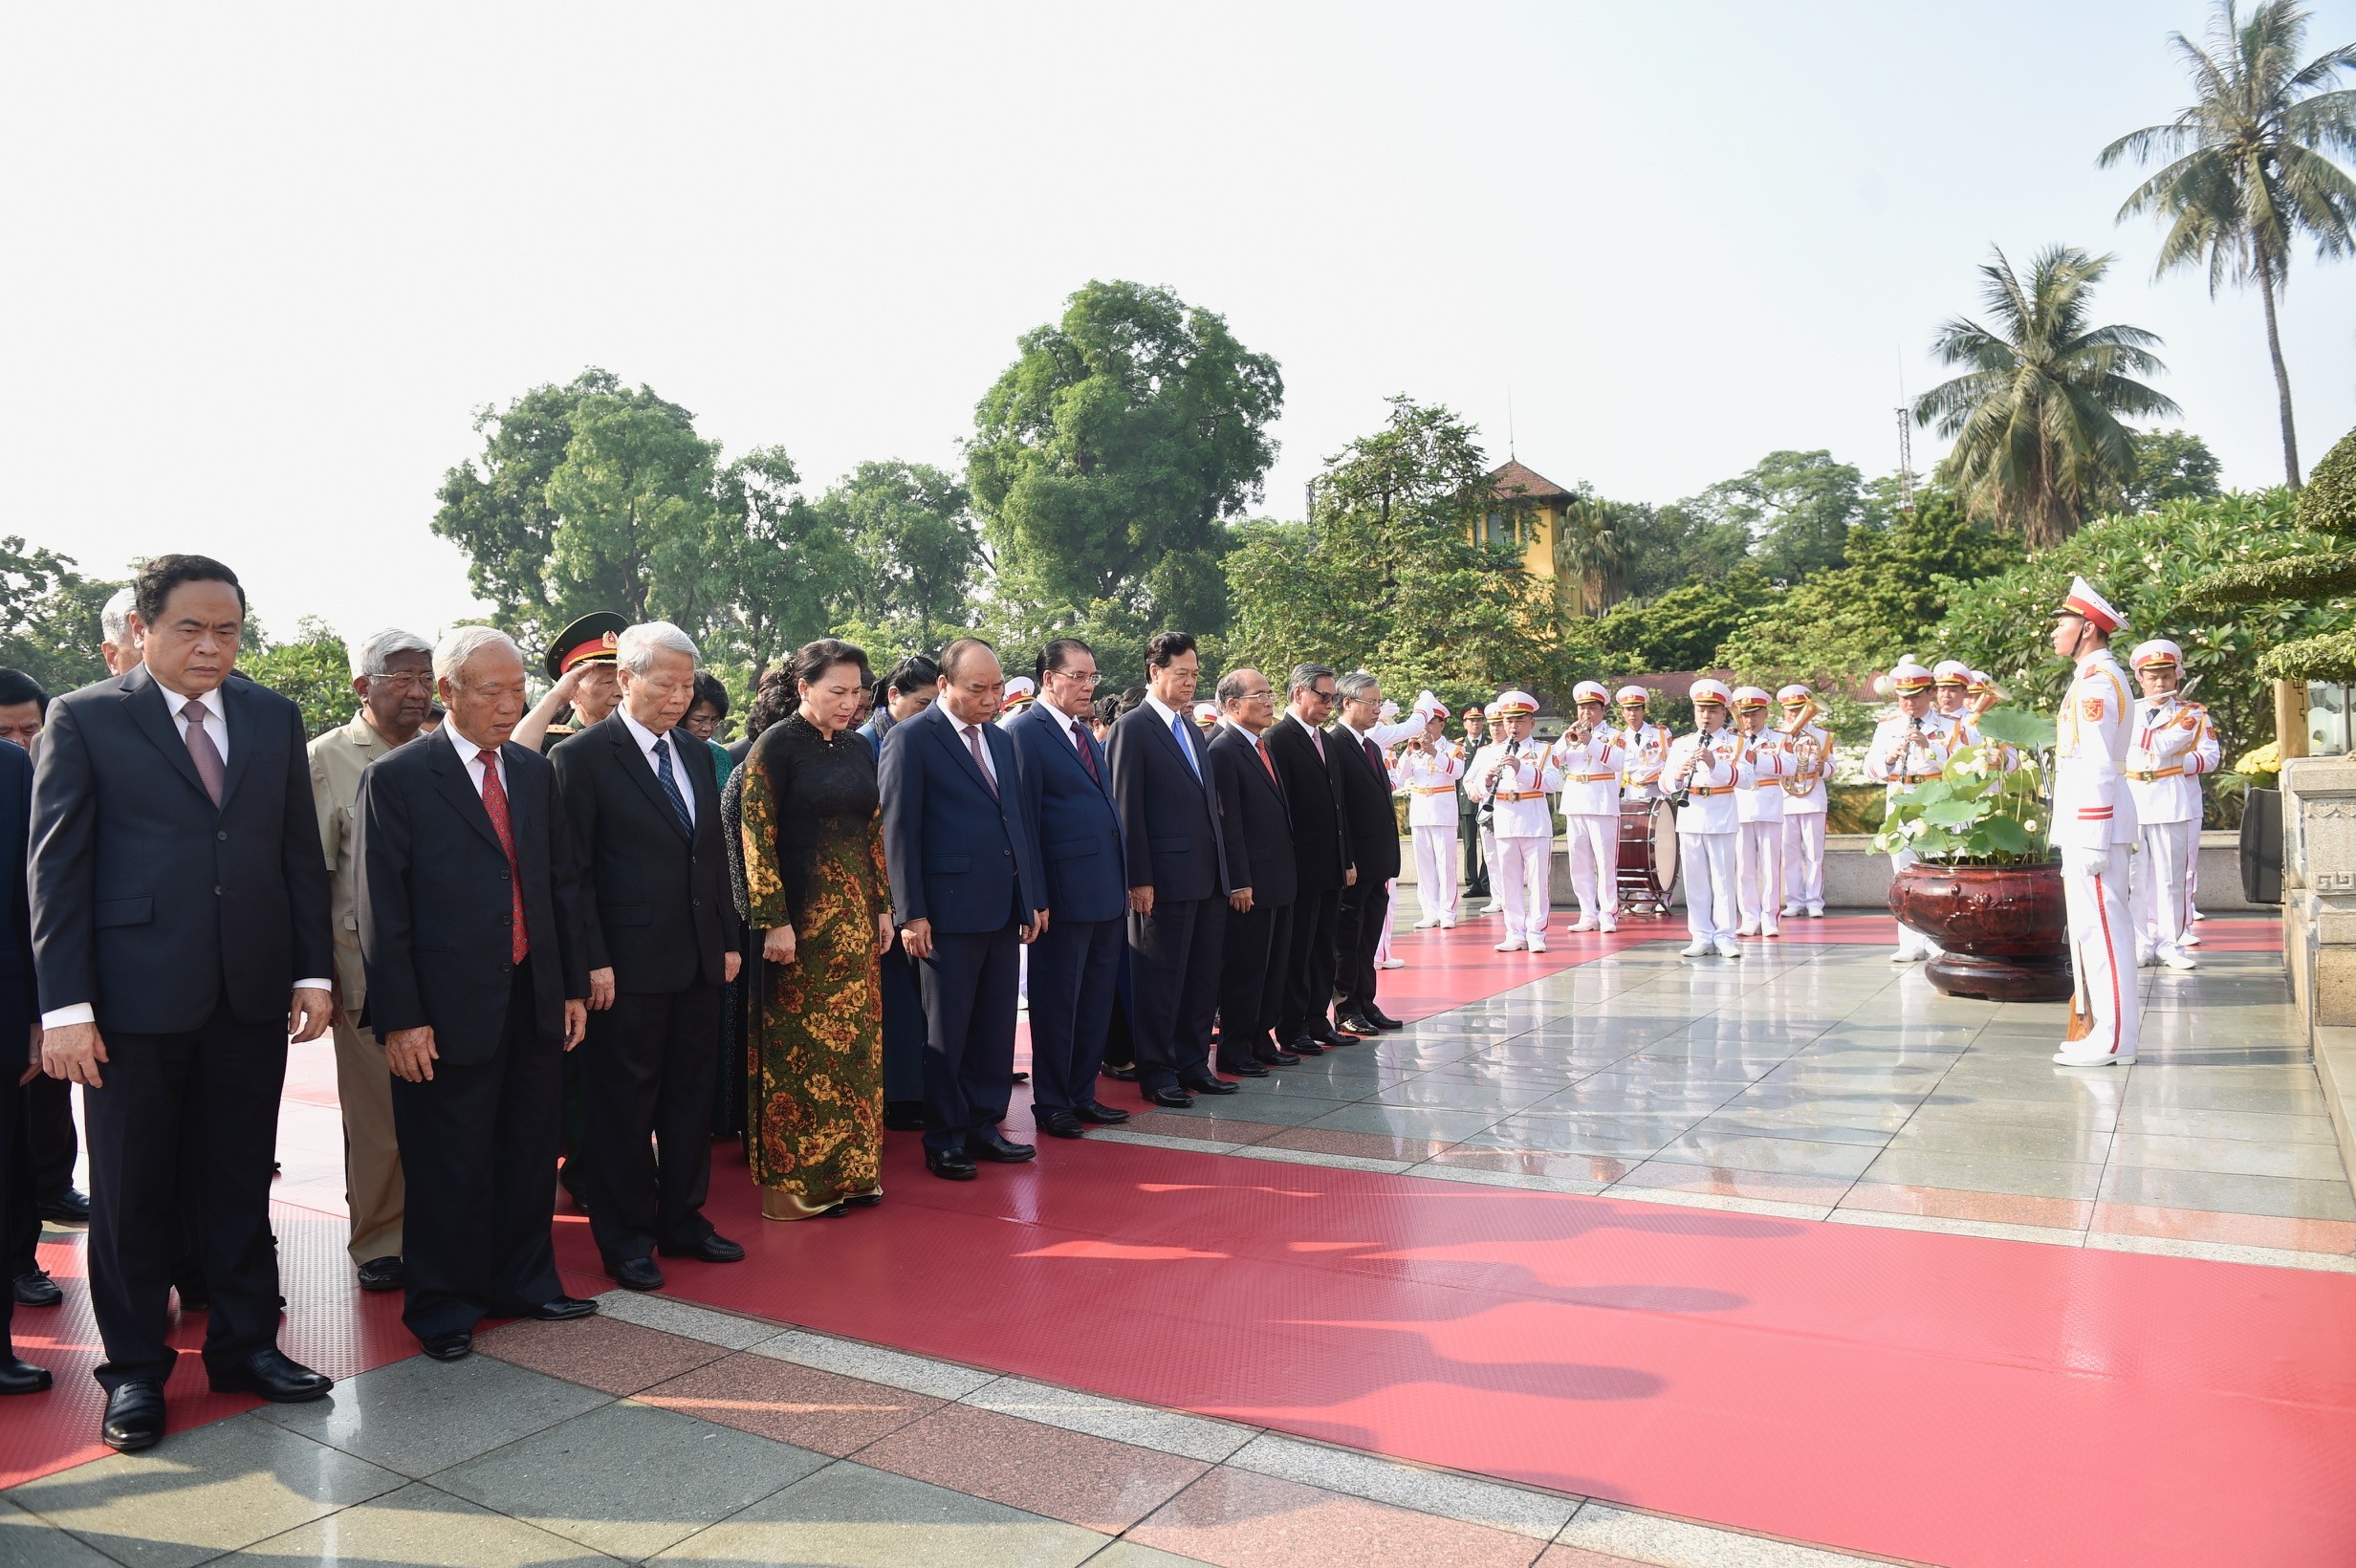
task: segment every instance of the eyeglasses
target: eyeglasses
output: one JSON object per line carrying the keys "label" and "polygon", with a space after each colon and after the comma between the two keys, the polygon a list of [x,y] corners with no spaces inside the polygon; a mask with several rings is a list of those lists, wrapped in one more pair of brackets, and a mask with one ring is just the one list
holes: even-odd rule
{"label": "eyeglasses", "polygon": [[1080,672],[1069,670],[1051,670],[1046,672],[1048,677],[1062,680],[1091,687],[1101,684],[1102,677],[1097,671]]}
{"label": "eyeglasses", "polygon": [[416,689],[430,689],[434,681],[430,672],[423,671],[371,673],[367,678],[372,682],[381,682],[390,686]]}

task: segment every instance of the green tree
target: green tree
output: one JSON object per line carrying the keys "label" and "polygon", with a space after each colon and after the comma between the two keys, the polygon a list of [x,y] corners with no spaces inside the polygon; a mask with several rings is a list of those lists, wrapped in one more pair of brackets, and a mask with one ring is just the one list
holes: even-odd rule
{"label": "green tree", "polygon": [[974,623],[974,590],[982,565],[979,532],[967,489],[953,475],[931,466],[893,460],[865,462],[814,504],[828,529],[845,541],[855,567],[848,577],[848,599],[863,635],[882,644],[869,653],[934,651]]}
{"label": "green tree", "polygon": [[101,639],[100,609],[122,583],[90,579],[76,571],[75,559],[29,543],[20,536],[0,537],[0,665],[31,675],[55,696],[103,678],[107,672],[98,651]]}
{"label": "green tree", "polygon": [[2149,511],[2164,501],[2179,499],[2212,499],[2220,494],[2218,460],[2199,436],[2180,430],[2129,432],[2135,455],[2135,468],[2121,498],[2126,510],[2132,512]]}
{"label": "green tree", "polygon": [[572,417],[582,397],[622,391],[618,378],[591,367],[566,386],[541,385],[512,401],[504,412],[487,405],[477,410],[473,427],[485,437],[481,455],[446,472],[431,531],[458,545],[469,556],[469,583],[477,597],[493,604],[492,621],[535,648],[564,622],[556,601],[561,590],[551,578],[550,560],[559,516],[547,497],[547,487],[572,441]]}
{"label": "green tree", "polygon": [[2154,274],[2205,263],[2212,295],[2226,282],[2258,288],[2277,390],[2286,481],[2294,490],[2301,483],[2289,381],[2279,331],[2277,296],[2287,281],[2290,255],[2301,232],[2313,238],[2320,258],[2356,250],[2356,184],[2324,154],[2356,152],[2356,91],[2333,86],[2342,72],[2356,68],[2356,44],[2343,45],[2301,65],[2308,14],[2295,0],[2264,0],[2242,17],[2233,0],[2218,0],[2206,49],[2174,33],[2171,39],[2192,79],[2196,98],[2169,122],[2133,131],[2104,148],[2098,165],[2106,168],[2128,157],[2142,164],[2162,157],[2170,161],[2129,194],[2117,219],[2151,212],[2167,227]]}
{"label": "green tree", "polygon": [[638,622],[661,617],[695,632],[717,619],[732,586],[714,567],[716,446],[696,434],[690,413],[642,387],[636,392],[593,392],[581,398],[572,411],[570,438],[546,485],[545,499],[557,517],[548,562],[561,617],[609,607]]}
{"label": "green tree", "polygon": [[1619,530],[1624,539],[1622,567],[1627,598],[1647,601],[1677,586],[1693,581],[1716,581],[1748,557],[1752,540],[1748,524],[1691,500],[1660,506],[1623,503]]}
{"label": "green tree", "polygon": [[1590,618],[1602,616],[1625,596],[1625,570],[1628,548],[1627,523],[1636,515],[1636,509],[1583,492],[1566,508],[1554,543],[1554,567],[1559,587],[1572,612]]}
{"label": "green tree", "polygon": [[1745,563],[1717,580],[1691,581],[1670,589],[1649,600],[1623,602],[1595,624],[1603,660],[1614,673],[1658,674],[1710,668],[1716,650],[1755,616],[1771,613],[1778,598],[1756,563]]}
{"label": "green tree", "polygon": [[300,619],[294,640],[274,644],[254,633],[254,623],[250,615],[248,639],[240,651],[237,667],[251,680],[294,701],[301,711],[307,736],[315,737],[350,721],[358,706],[351,683],[350,658],[344,642],[327,623],[312,616]]}
{"label": "green tree", "polygon": [[2280,555],[2224,566],[2194,583],[2185,595],[2187,604],[2198,610],[2227,612],[2254,609],[2263,617],[2297,611],[2305,618],[2297,628],[2304,634],[2268,648],[2258,661],[2258,674],[2269,680],[2351,682],[2356,673],[2356,551],[2347,547],[2356,537],[2356,431],[2351,431],[2327,453],[2297,498],[2294,521],[2306,536]]}
{"label": "green tree", "polygon": [[2138,327],[2088,325],[2092,288],[2105,275],[2112,258],[2091,256],[2078,248],[2053,245],[2036,256],[2026,281],[2018,275],[2000,249],[1983,268],[1983,298],[1996,325],[1953,317],[1941,328],[1934,345],[1943,362],[1970,369],[1924,394],[1914,404],[1914,418],[1954,443],[1938,472],[1973,514],[2019,531],[2032,547],[2050,546],[2070,535],[2101,500],[2121,490],[2136,470],[2134,447],[2119,417],[2179,414],[2172,401],[2129,376],[2165,370],[2153,352],[2161,340]]}
{"label": "green tree", "polygon": [[981,400],[968,454],[970,483],[993,549],[1004,633],[1026,644],[1078,623],[1133,642],[1158,625],[1215,634],[1227,624],[1226,524],[1257,499],[1276,449],[1266,429],[1281,407],[1282,383],[1275,359],[1244,349],[1217,314],[1187,304],[1168,289],[1094,280],[1070,297],[1063,316],[1022,337],[1017,359]]}
{"label": "green tree", "polygon": [[1828,451],[1772,451],[1744,474],[1719,483],[1677,505],[1685,512],[1712,519],[1718,537],[1731,539],[1734,526],[1741,530],[1744,545],[1773,580],[1787,584],[1842,564],[1850,531],[1865,513],[1861,473],[1852,466],[1836,463]]}
{"label": "green tree", "polygon": [[708,634],[707,657],[740,667],[748,692],[796,647],[835,630],[854,594],[861,569],[839,524],[797,492],[798,471],[782,446],[754,449],[728,464],[716,476],[714,568],[730,589],[727,607]]}

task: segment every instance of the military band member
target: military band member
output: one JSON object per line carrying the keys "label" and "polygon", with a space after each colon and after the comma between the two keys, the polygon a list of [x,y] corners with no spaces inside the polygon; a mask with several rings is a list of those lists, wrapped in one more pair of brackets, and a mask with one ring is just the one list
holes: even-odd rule
{"label": "military band member", "polygon": [[565,738],[603,720],[621,705],[617,660],[618,639],[630,622],[613,612],[596,612],[579,618],[558,632],[544,654],[543,664],[553,686],[517,725],[510,738],[514,742],[545,752]]}
{"label": "military band member", "polygon": [[1449,711],[1429,690],[1420,693],[1414,711],[1425,719],[1425,730],[1403,745],[1392,767],[1394,784],[1409,795],[1408,823],[1413,843],[1420,914],[1415,929],[1452,928],[1457,923],[1459,830],[1458,781],[1464,773],[1464,759],[1444,734]]}
{"label": "military band member", "polygon": [[1736,798],[1737,937],[1780,937],[1779,918],[1784,885],[1783,841],[1785,818],[1784,782],[1791,774],[1793,763],[1788,738],[1767,726],[1771,696],[1761,687],[1745,686],[1732,693],[1735,725],[1743,743]]}
{"label": "military band member", "polygon": [[1626,736],[1608,721],[1608,692],[1599,682],[1582,681],[1573,688],[1577,718],[1552,750],[1549,759],[1561,776],[1560,809],[1563,815],[1571,882],[1581,912],[1572,931],[1617,931],[1618,904],[1619,808],[1627,753]]}
{"label": "military band member", "polygon": [[1813,721],[1813,694],[1804,683],[1783,686],[1777,693],[1792,751],[1793,773],[1785,785],[1783,850],[1785,880],[1782,917],[1823,917],[1823,871],[1828,794],[1826,784],[1831,763],[1831,738],[1825,727]]}
{"label": "military band member", "polygon": [[1682,952],[1689,957],[1741,955],[1735,940],[1737,792],[1744,742],[1727,724],[1731,697],[1726,686],[1712,678],[1696,681],[1691,690],[1697,730],[1673,741],[1668,750],[1660,786],[1678,804],[1676,824],[1684,880],[1691,943]]}
{"label": "military band member", "polygon": [[1934,708],[1953,725],[1961,726],[1969,708],[1971,672],[1969,666],[1959,660],[1944,659],[1932,666]]}
{"label": "military band member", "polygon": [[2125,617],[2080,577],[2056,614],[2051,643],[2056,654],[2074,665],[2072,681],[2059,716],[2050,838],[2060,851],[2078,1011],[2090,1024],[2083,1039],[2066,1040],[2051,1059],[2068,1066],[2125,1065],[2136,1060],[2140,1006],[2127,898],[2129,850],[2138,838],[2135,805],[2124,776],[2134,719],[2126,680],[2108,645],[2110,636],[2127,624]]}
{"label": "military band member", "polygon": [[1544,937],[1551,898],[1552,820],[1546,798],[1560,788],[1560,774],[1547,758],[1547,751],[1531,739],[1537,707],[1534,697],[1516,689],[1501,694],[1495,705],[1500,735],[1475,756],[1469,776],[1492,810],[1494,840],[1493,878],[1503,907],[1506,930],[1495,951],[1546,951]]}
{"label": "military band member", "polygon": [[1661,778],[1671,738],[1668,730],[1646,719],[1650,691],[1641,686],[1627,685],[1620,688],[1614,696],[1627,754],[1624,767],[1623,789],[1624,800],[1648,801],[1664,798]]}
{"label": "military band member", "polygon": [[2137,645],[2128,662],[2144,694],[2135,705],[2125,772],[2138,825],[2140,850],[2131,877],[2138,967],[2159,964],[2186,971],[2197,967],[2184,941],[2191,927],[2192,866],[2196,856],[2202,810],[2200,778],[2217,770],[2221,758],[2220,742],[2205,708],[2181,697],[2182,654],[2174,642],[2159,638]]}
{"label": "military band member", "polygon": [[[1866,751],[1865,772],[1868,778],[1887,785],[1887,802],[1893,804],[1930,778],[1942,774],[1953,748],[1953,723],[1933,709],[1933,674],[1909,656],[1904,656],[1887,676],[1899,711],[1880,723]],[[1938,955],[1940,948],[1926,936],[1902,923],[1892,962],[1920,962]],[[1900,848],[1889,853],[1894,875],[1916,863],[1919,858],[1911,848]]]}
{"label": "military band member", "polygon": [[1011,730],[1013,723],[1036,702],[1037,695],[1036,682],[1032,678],[1018,675],[1007,677],[999,718],[995,722],[1002,728]]}
{"label": "military band member", "polygon": [[[1476,836],[1487,875],[1489,901],[1481,911],[1484,915],[1501,913],[1505,906],[1495,869],[1498,859],[1494,823],[1494,812],[1485,791],[1472,787],[1472,762],[1468,760],[1464,795],[1476,803]],[[1501,744],[1505,738],[1496,700],[1493,700],[1483,708],[1490,740],[1472,749],[1475,757],[1485,746]]]}
{"label": "military band member", "polygon": [[[1479,821],[1479,804],[1474,791],[1461,787],[1456,794],[1462,874],[1458,885],[1458,901],[1484,900],[1490,896],[1488,861],[1484,854],[1484,837]],[[1468,704],[1462,715],[1464,734],[1452,747],[1459,764],[1459,780],[1464,779],[1472,757],[1486,743],[1487,716],[1480,706]]]}

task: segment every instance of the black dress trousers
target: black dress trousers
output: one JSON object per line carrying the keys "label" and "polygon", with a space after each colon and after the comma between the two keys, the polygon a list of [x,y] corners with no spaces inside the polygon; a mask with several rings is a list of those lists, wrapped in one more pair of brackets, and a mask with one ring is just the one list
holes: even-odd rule
{"label": "black dress trousers", "polygon": [[1284,1003],[1277,1026],[1278,1042],[1285,1045],[1325,1026],[1335,982],[1340,899],[1344,889],[1303,892],[1293,907],[1290,952],[1284,978]]}
{"label": "black dress trousers", "polygon": [[1342,890],[1337,924],[1334,991],[1336,1011],[1342,1015],[1363,1014],[1374,1007],[1377,983],[1375,958],[1389,919],[1389,893],[1386,882],[1362,877],[1359,882]]}
{"label": "black dress trousers", "polygon": [[922,1078],[927,1126],[923,1136],[926,1148],[941,1154],[964,1153],[968,1135],[989,1133],[1004,1121],[1011,1102],[1020,946],[1019,928],[1011,910],[1007,926],[992,932],[934,933],[931,953],[918,964],[927,1032]]}
{"label": "black dress trousers", "polygon": [[437,1059],[430,1081],[392,1080],[393,1113],[407,1183],[404,1241],[406,1281],[404,1321],[419,1339],[469,1330],[485,1317],[516,1315],[562,1295],[553,1252],[554,1186],[551,1177],[560,1141],[561,1040],[543,1036],[536,1025],[530,957],[514,972],[503,1035],[496,1053],[486,1062],[463,1065]]}
{"label": "black dress trousers", "polygon": [[1210,1048],[1220,993],[1222,947],[1228,905],[1225,897],[1217,894],[1196,900],[1156,901],[1151,914],[1127,916],[1133,989],[1133,1045],[1140,1087],[1143,1092],[1203,1079],[1211,1074]]}
{"label": "black dress trousers", "polygon": [[712,1044],[719,1027],[724,993],[717,984],[698,982],[673,992],[618,992],[610,1009],[589,1012],[587,1039],[578,1050],[584,1091],[592,1233],[607,1264],[648,1257],[657,1246],[691,1246],[714,1232],[701,1211],[709,1192],[710,1166],[709,1125],[717,1056]]}

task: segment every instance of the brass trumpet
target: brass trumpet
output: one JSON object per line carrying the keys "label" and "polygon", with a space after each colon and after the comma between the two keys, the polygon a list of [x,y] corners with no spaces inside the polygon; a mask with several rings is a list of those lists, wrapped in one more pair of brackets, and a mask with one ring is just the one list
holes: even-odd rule
{"label": "brass trumpet", "polygon": [[1786,795],[1796,799],[1812,794],[1822,772],[1823,756],[1815,739],[1804,732],[1822,710],[1812,695],[1786,716],[1777,727],[1781,733],[1793,739],[1794,773],[1780,781]]}

